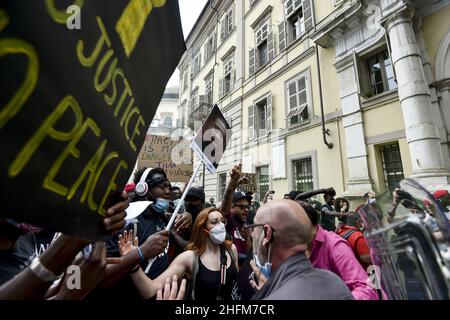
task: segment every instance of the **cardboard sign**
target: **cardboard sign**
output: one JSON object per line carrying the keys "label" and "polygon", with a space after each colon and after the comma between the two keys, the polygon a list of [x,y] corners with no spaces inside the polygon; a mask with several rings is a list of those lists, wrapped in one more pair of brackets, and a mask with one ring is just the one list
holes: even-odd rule
{"label": "cardboard sign", "polygon": [[226,149],[228,143],[231,138],[232,132],[230,125],[227,122],[222,113],[217,105],[215,105],[204,123],[196,135],[191,146],[196,155],[198,156],[212,174],[216,174],[220,161]]}
{"label": "cardboard sign", "polygon": [[101,222],[110,203],[110,195],[122,190],[131,172],[167,83],[185,49],[177,0],[53,1],[8,0],[0,2],[0,144],[2,149],[0,157],[0,184],[2,208],[0,215],[41,226],[54,228],[65,233],[101,240],[107,237]]}
{"label": "cardboard sign", "polygon": [[138,158],[138,170],[144,167],[151,168],[161,168],[165,170],[168,178],[171,182],[188,182],[193,173],[192,157],[192,153],[189,145],[189,141],[184,140],[180,141],[175,141],[169,136],[147,135],[145,141]]}
{"label": "cardboard sign", "polygon": [[247,179],[246,183],[242,183],[239,185],[239,189],[242,191],[247,192],[253,192],[253,194],[256,194],[257,190],[257,185],[256,174],[248,173],[244,173],[243,172],[242,177],[248,178]]}

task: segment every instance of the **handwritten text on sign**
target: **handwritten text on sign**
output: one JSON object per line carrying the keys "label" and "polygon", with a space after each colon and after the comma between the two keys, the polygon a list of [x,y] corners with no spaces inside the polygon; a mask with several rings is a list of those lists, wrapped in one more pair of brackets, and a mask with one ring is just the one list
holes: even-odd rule
{"label": "handwritten text on sign", "polygon": [[152,135],[147,135],[139,156],[138,165],[139,168],[148,167],[154,168],[158,167],[164,169],[166,172],[169,180],[173,182],[188,182],[193,173],[191,150],[189,146],[189,142],[184,140],[180,142],[172,140],[171,137]]}

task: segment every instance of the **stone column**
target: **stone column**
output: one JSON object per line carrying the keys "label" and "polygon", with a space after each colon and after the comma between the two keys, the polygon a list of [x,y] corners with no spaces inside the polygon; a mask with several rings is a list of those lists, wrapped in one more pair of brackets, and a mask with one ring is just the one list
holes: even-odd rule
{"label": "stone column", "polygon": [[431,110],[431,95],[426,79],[421,59],[420,51],[412,25],[412,15],[405,6],[403,9],[394,13],[385,20],[385,26],[389,36],[392,55],[392,61],[396,72],[398,84],[398,91],[404,119],[406,136],[410,151],[413,170],[411,177],[417,178],[425,185],[429,186],[448,183],[450,174],[444,167],[444,163],[438,130],[432,119]]}

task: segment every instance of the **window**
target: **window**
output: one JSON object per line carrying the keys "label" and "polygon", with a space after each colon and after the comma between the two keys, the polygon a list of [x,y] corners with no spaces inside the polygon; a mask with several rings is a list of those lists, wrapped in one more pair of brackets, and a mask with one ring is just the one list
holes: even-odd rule
{"label": "window", "polygon": [[286,32],[287,32],[288,44],[303,36],[303,34],[311,28],[312,28],[312,13],[311,0],[287,0],[284,4],[286,20],[287,21]]}
{"label": "window", "polygon": [[257,116],[257,124],[256,128],[257,136],[259,137],[265,135],[267,119],[267,102],[265,98],[264,100],[256,104]]}
{"label": "window", "polygon": [[294,175],[295,190],[305,192],[314,190],[313,176],[312,165],[312,160],[309,156],[308,158],[299,159],[292,162]]}
{"label": "window", "polygon": [[185,71],[184,69],[183,78],[183,91],[185,91],[188,87],[189,83],[188,74],[188,67],[186,67]]}
{"label": "window", "polygon": [[280,51],[284,50],[286,47],[296,40],[301,38],[306,32],[313,28],[312,1],[310,0],[285,0],[284,5],[285,16],[285,20],[280,24],[278,28],[279,36],[279,41]]}
{"label": "window", "polygon": [[209,105],[212,105],[213,101],[213,91],[212,93],[213,85],[213,80],[211,75],[210,77],[205,80],[205,103]]}
{"label": "window", "polygon": [[233,8],[230,8],[225,14],[221,22],[221,41],[224,41],[233,30],[234,27],[233,22]]}
{"label": "window", "polygon": [[225,192],[226,188],[226,180],[227,174],[225,173],[220,173],[219,176],[219,193],[217,198],[219,199],[223,199],[223,196]]}
{"label": "window", "polygon": [[257,30],[255,35],[256,35],[257,60],[257,69],[258,69],[265,65],[268,61],[268,37],[269,29],[267,21],[265,24],[258,29]]}
{"label": "window", "polygon": [[191,115],[198,107],[198,88],[196,88],[191,94],[191,98],[189,110],[189,115]]}
{"label": "window", "polygon": [[392,192],[398,187],[400,182],[404,179],[404,175],[402,163],[401,155],[398,143],[387,145],[380,147],[380,150],[384,175],[385,178],[386,188]]}
{"label": "window", "polygon": [[226,20],[227,34],[230,34],[233,29],[233,12],[232,8],[231,8],[226,15]]}
{"label": "window", "polygon": [[201,68],[201,52],[197,53],[194,59],[193,64],[192,77],[195,77],[199,72]]}
{"label": "window", "polygon": [[270,185],[269,176],[269,167],[267,166],[261,166],[263,167],[259,167],[256,169],[257,187],[257,195],[259,196],[259,200],[262,201],[263,200],[265,195],[269,189]]}
{"label": "window", "polygon": [[369,92],[369,96],[377,95],[386,91],[392,90],[398,87],[395,81],[393,66],[387,50],[382,52],[371,57],[367,59],[367,63],[369,78],[370,88]]}
{"label": "window", "polygon": [[299,38],[304,34],[305,30],[304,20],[302,8],[300,8],[295,14],[288,19],[290,28],[290,36],[292,40],[293,41]]}
{"label": "window", "polygon": [[232,78],[233,66],[233,61],[231,58],[229,61],[224,64],[224,77],[223,90],[223,94],[225,94],[231,91],[233,83],[232,84],[233,76]]}
{"label": "window", "polygon": [[172,118],[170,117],[166,117],[163,122],[163,126],[165,127],[172,128]]}
{"label": "window", "polygon": [[272,129],[272,95],[269,93],[266,97],[256,102],[255,102],[253,106],[249,107],[248,121],[249,133],[249,140],[252,140],[255,136],[255,132],[257,138],[262,137],[268,134]]}
{"label": "window", "polygon": [[308,90],[309,82],[308,76],[303,75],[287,83],[286,89],[287,95],[288,109],[286,118],[291,126],[305,121],[309,119],[308,102]]}
{"label": "window", "polygon": [[211,58],[215,51],[216,44],[215,43],[215,39],[216,39],[214,34],[212,34],[212,35],[208,37],[205,43],[204,47],[204,51],[205,63]]}

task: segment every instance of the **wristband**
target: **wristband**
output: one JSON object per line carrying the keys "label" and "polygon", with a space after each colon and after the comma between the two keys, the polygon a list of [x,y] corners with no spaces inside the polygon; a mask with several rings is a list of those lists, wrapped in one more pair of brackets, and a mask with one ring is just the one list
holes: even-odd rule
{"label": "wristband", "polygon": [[135,273],[140,269],[140,265],[136,265],[130,272],[130,274],[134,274]]}
{"label": "wristband", "polygon": [[140,258],[141,263],[144,264],[147,262],[147,261],[144,256],[140,247],[138,247],[138,254]]}
{"label": "wristband", "polygon": [[30,269],[36,277],[45,282],[52,282],[56,281],[59,277],[45,267],[40,261],[38,257],[35,257],[32,262],[30,266]]}

